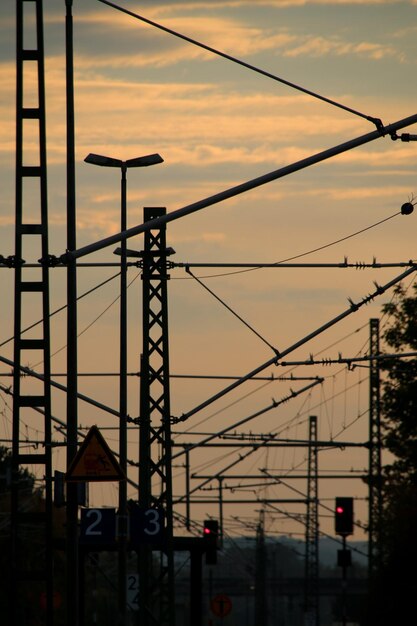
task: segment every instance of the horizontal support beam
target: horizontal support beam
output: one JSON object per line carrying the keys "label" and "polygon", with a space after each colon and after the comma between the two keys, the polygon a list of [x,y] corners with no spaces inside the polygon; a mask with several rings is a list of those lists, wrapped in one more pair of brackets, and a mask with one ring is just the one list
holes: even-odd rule
{"label": "horizontal support beam", "polygon": [[333,448],[337,448],[341,449],[346,448],[354,448],[358,447],[365,448],[369,448],[369,442],[348,443],[344,442],[339,443],[335,442],[305,442],[301,441],[283,442],[265,439],[260,439],[252,442],[240,441],[221,442],[215,443],[206,442],[201,444],[181,443],[173,442],[172,447],[180,447],[187,451],[187,448],[194,449],[200,447],[208,448],[211,447],[236,447],[240,448],[247,447],[251,448],[266,447],[302,447],[313,448],[318,447]]}
{"label": "horizontal support beam", "polygon": [[[306,498],[302,499],[255,499],[257,498],[249,499],[226,499],[222,498],[221,501],[224,504],[257,504],[261,505],[268,504],[294,504],[292,503],[301,504],[307,504],[308,500]],[[173,504],[185,504],[189,503],[194,504],[215,504],[219,502],[219,498],[217,497],[210,499],[188,499],[186,502],[180,498],[173,497]]]}
{"label": "horizontal support beam", "polygon": [[[265,474],[261,474],[255,475],[220,475],[215,477],[220,481],[227,480],[256,480],[260,479],[267,480],[288,480],[301,479],[306,480],[310,477],[306,474],[298,474],[300,475],[286,474],[279,475]],[[360,479],[362,480],[368,476],[364,473],[356,473],[351,475],[345,474],[318,474],[318,480],[327,479]],[[213,475],[196,474],[192,474],[191,479],[212,479]]]}

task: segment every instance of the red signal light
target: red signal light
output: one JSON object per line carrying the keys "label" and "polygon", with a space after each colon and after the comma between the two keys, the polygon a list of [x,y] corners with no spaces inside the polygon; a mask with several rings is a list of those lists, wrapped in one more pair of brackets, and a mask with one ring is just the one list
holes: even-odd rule
{"label": "red signal light", "polygon": [[336,534],[347,536],[353,533],[354,516],[353,509],[353,498],[347,497],[337,497],[335,504],[335,530]]}
{"label": "red signal light", "polygon": [[205,546],[206,559],[206,563],[211,564],[215,564],[217,560],[217,554],[219,534],[219,524],[217,520],[210,519],[204,521],[203,530],[203,535]]}
{"label": "red signal light", "polygon": [[217,538],[219,534],[219,524],[217,520],[209,519],[211,520],[206,520],[204,521],[203,530],[203,535],[209,537],[207,536],[212,536],[213,538]]}

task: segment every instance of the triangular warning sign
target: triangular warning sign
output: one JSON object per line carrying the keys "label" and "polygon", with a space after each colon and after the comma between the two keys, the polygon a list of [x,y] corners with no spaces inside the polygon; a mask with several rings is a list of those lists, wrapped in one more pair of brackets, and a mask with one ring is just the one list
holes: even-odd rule
{"label": "triangular warning sign", "polygon": [[126,479],[126,477],[105,440],[96,426],[92,426],[86,436],[83,442],[71,464],[66,475],[66,481],[117,481]]}

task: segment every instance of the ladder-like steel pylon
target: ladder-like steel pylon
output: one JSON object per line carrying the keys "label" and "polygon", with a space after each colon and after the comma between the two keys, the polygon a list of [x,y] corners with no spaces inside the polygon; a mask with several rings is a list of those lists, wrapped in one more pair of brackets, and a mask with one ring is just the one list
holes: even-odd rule
{"label": "ladder-like steel pylon", "polygon": [[[369,412],[369,515],[368,530],[369,578],[371,579],[380,564],[379,560],[381,548],[380,541],[380,534],[382,510],[382,494],[381,453],[382,447],[380,409],[380,368],[378,358],[370,359],[369,385]],[[379,318],[370,318],[370,334],[369,347],[370,355],[377,357],[380,352],[379,329]]]}
{"label": "ladder-like steel pylon", "polygon": [[318,540],[319,532],[318,499],[318,459],[317,436],[317,416],[310,416],[309,421],[308,477],[307,488],[306,544],[305,571],[305,623],[309,626],[319,626],[319,544]]}
{"label": "ladder-like steel pylon", "polygon": [[[16,180],[15,251],[13,262],[15,278],[14,321],[13,423],[11,505],[11,621],[16,626],[28,623],[29,614],[40,610],[39,623],[53,624],[53,573],[51,417],[50,354],[47,189],[46,129],[42,0],[16,0]],[[30,498],[21,479],[25,467],[42,479],[42,493],[39,499]],[[40,364],[42,380],[35,382],[29,378],[21,376],[21,366],[30,363]],[[39,449],[29,451],[24,441],[26,428],[35,430],[40,442]],[[29,331],[25,331],[25,325],[38,320],[43,320]],[[39,263],[38,267],[26,269],[25,264],[34,261]]]}

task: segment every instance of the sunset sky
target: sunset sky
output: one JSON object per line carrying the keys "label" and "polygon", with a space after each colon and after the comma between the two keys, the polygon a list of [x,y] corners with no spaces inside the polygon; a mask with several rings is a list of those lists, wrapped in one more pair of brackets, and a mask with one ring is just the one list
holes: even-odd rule
{"label": "sunset sky", "polygon": [[[79,248],[120,231],[120,172],[84,164],[84,157],[91,152],[123,159],[159,152],[165,163],[128,173],[128,226],[141,224],[144,206],[162,206],[172,211],[375,130],[368,117],[381,119],[384,126],[417,113],[417,2],[310,0],[117,1],[118,6],[362,114],[354,114],[195,46],[97,0],[74,0],[77,238]],[[416,258],[416,215],[400,215],[401,205],[417,196],[417,145],[386,137],[168,224],[167,241],[175,250],[175,263],[274,263],[290,259],[303,264],[324,263],[405,263]],[[270,345],[282,352],[349,308],[349,297],[356,303],[406,269],[277,268],[269,269],[196,268],[191,271],[257,333],[250,329],[180,267],[172,269],[169,287],[171,372],[176,375],[243,376],[274,356]],[[340,365],[269,367],[264,376],[325,377],[325,383],[235,430],[247,434],[277,433],[278,438],[307,439],[309,415],[317,415],[321,441],[365,442],[368,436],[368,369]],[[46,68],[49,231],[51,254],[61,255],[66,249],[65,90],[65,1],[44,0]],[[0,2],[0,181],[0,255],[14,255],[15,98],[15,2]],[[118,363],[118,282],[117,277],[79,302],[79,373],[117,373]],[[306,380],[285,382],[257,381],[248,382],[174,428],[175,443],[196,443],[206,436],[230,426],[308,384]],[[380,317],[382,304],[392,298],[392,290],[285,357],[286,361],[366,355],[369,339],[369,318]],[[271,473],[306,472],[307,448],[263,448],[226,473],[257,475],[262,468]],[[357,498],[357,518],[366,524],[366,492],[360,480],[322,480],[320,486],[322,532],[333,534],[332,510],[335,496],[346,495]],[[171,411],[174,416],[185,414],[228,384],[226,380],[172,379]],[[141,347],[141,282],[138,268],[129,270],[129,373],[138,372]],[[13,271],[1,267],[1,355],[11,359],[13,326]],[[226,498],[276,499],[305,496],[306,480],[287,480],[285,485],[245,487],[245,480]],[[192,472],[216,475],[249,450],[212,448],[191,453]],[[318,467],[324,471],[365,471],[368,461],[365,448],[320,451]],[[305,532],[292,516],[305,513],[305,506],[277,503],[267,507],[267,530],[272,534]],[[117,410],[117,377],[81,376],[79,391]],[[79,423],[86,428],[96,423],[113,449],[119,447],[115,418],[80,402]],[[243,533],[258,520],[260,505],[226,505],[227,532]],[[65,373],[65,313],[52,317],[53,374]],[[80,295],[117,273],[117,267],[83,267],[78,272],[78,290]],[[51,311],[65,305],[65,269],[51,270]],[[92,490],[91,503],[117,503],[117,485]],[[1,394],[3,439],[11,434],[11,398]],[[184,495],[184,457],[174,459],[175,496]],[[138,377],[129,377],[129,415],[138,416]],[[81,260],[88,263],[116,262],[112,246]],[[219,513],[215,504],[192,506],[196,520]],[[64,394],[54,392],[54,415],[65,421]],[[28,132],[26,147],[27,160],[36,159],[37,142]],[[129,457],[137,462],[137,433],[129,432]],[[59,446],[53,456],[57,469],[65,464],[65,449]],[[141,250],[143,236],[129,239],[128,247]],[[211,492],[201,491],[198,496],[217,498],[216,480]],[[28,437],[36,437],[36,428],[27,424]],[[417,124],[401,131],[417,134]],[[3,376],[0,383],[10,386],[10,377]],[[32,76],[26,78],[30,99]],[[132,467],[130,477],[137,479],[137,468]]]}

